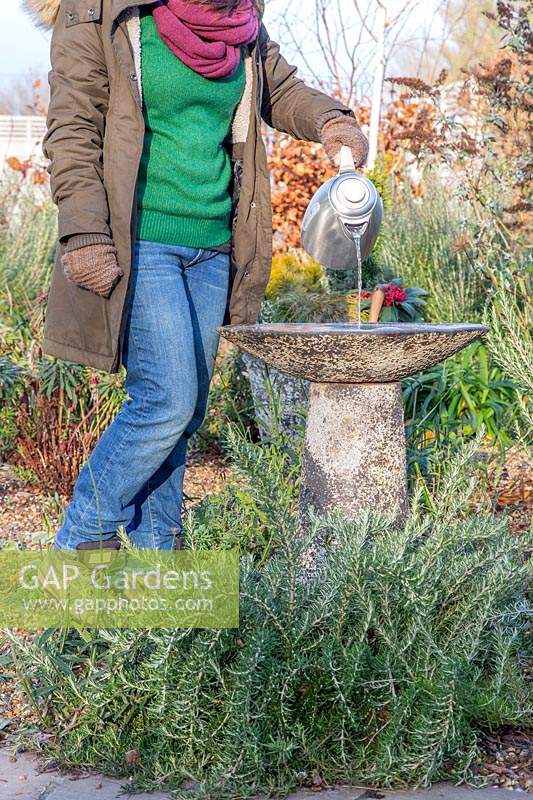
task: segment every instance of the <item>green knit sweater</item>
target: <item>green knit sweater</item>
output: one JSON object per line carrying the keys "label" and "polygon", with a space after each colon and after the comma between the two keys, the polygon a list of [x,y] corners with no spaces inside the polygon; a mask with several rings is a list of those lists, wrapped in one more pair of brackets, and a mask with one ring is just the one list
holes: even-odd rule
{"label": "green knit sweater", "polygon": [[151,13],[141,16],[142,81],[146,132],[138,179],[138,238],[159,243],[209,249],[225,244],[230,240],[231,199],[229,189],[231,178],[231,165],[228,153],[223,144],[230,130],[234,114],[243,93],[245,80],[243,61],[234,75],[226,79],[210,80],[193,71],[174,55],[160,37]]}

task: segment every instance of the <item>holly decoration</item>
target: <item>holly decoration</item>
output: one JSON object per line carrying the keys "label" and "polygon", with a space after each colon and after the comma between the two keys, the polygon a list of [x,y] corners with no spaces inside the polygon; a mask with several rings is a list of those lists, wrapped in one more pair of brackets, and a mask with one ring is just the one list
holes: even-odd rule
{"label": "holly decoration", "polygon": [[[419,287],[403,287],[401,278],[396,278],[387,283],[376,286],[385,293],[385,297],[379,320],[383,322],[411,322],[420,321],[426,301],[427,292]],[[361,293],[361,315],[363,320],[367,320],[373,293],[364,289]],[[348,296],[348,309],[350,321],[357,320],[357,294]]]}

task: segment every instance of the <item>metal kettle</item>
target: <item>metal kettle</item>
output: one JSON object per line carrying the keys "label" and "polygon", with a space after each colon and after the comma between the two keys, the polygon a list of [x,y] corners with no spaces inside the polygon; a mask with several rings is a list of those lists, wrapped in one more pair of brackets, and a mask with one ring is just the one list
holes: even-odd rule
{"label": "metal kettle", "polygon": [[304,216],[302,227],[302,241],[305,251],[319,263],[328,268],[343,270],[352,269],[357,265],[356,247],[353,239],[360,238],[361,261],[369,257],[378,235],[383,215],[383,206],[382,201],[373,183],[365,176],[356,172],[350,147],[342,146],[340,156],[340,168],[337,176],[329,180],[320,187],[312,198]]}

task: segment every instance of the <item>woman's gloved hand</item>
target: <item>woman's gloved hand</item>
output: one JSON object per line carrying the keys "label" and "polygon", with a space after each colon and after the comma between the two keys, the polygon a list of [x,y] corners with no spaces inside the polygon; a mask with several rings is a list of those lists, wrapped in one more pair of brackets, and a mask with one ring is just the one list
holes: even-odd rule
{"label": "woman's gloved hand", "polygon": [[331,161],[338,167],[339,162],[340,150],[343,145],[350,147],[356,167],[361,167],[367,159],[369,146],[366,138],[354,117],[346,115],[341,115],[325,122],[321,130],[321,140],[327,154]]}
{"label": "woman's gloved hand", "polygon": [[116,248],[110,239],[110,243],[99,243],[91,244],[67,251],[62,257],[62,264],[66,277],[75,284],[108,299],[123,273],[118,264]]}

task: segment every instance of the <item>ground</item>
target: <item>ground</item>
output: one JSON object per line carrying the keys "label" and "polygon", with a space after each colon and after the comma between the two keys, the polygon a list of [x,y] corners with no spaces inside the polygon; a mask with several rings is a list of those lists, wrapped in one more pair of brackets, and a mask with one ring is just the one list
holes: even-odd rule
{"label": "ground", "polygon": [[[62,773],[52,767],[44,768],[35,757],[25,754],[16,757],[10,756],[8,752],[0,749],[0,796],[14,800],[68,800],[74,796],[79,800],[118,800],[127,788],[128,780],[118,781],[99,775],[80,773]],[[437,784],[429,790],[385,792],[359,787],[317,787],[322,800],[498,800],[501,796],[493,788],[474,789],[446,784]],[[158,792],[151,794],[144,793],[135,795],[138,800],[170,800],[170,795]],[[312,792],[317,791],[316,787],[302,790],[290,796],[287,800],[306,800]]]}
{"label": "ground", "polygon": [[[43,493],[38,486],[19,479],[15,471],[8,465],[0,465],[0,544],[4,541],[15,541],[29,548],[38,548],[50,540],[57,526],[61,506],[66,504],[67,498],[55,498]],[[223,484],[229,473],[228,468],[218,459],[213,456],[193,455],[186,472],[185,483],[186,503],[190,505],[206,495],[217,491]]]}

